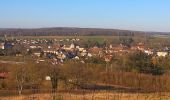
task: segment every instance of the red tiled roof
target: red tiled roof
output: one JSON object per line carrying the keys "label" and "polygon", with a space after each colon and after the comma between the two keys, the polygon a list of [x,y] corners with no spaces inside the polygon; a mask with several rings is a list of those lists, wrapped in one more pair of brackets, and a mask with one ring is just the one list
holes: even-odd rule
{"label": "red tiled roof", "polygon": [[4,72],[3,72],[1,73],[0,74],[0,78],[7,78],[8,77],[8,73]]}
{"label": "red tiled roof", "polygon": [[105,61],[111,61],[111,60],[113,57],[113,55],[107,55],[104,57]]}
{"label": "red tiled roof", "polygon": [[102,48],[94,47],[92,48],[91,48],[88,50],[92,53],[96,53],[97,55],[101,50],[102,52]]}

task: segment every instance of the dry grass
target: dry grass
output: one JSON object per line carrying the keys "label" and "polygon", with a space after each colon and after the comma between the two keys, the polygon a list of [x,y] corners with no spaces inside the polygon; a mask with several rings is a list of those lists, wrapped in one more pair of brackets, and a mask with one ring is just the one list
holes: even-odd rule
{"label": "dry grass", "polygon": [[164,93],[160,94],[154,93],[156,94],[150,93],[145,94],[143,93],[136,94],[128,93],[117,93],[101,92],[97,92],[99,93],[83,94],[85,95],[81,94],[76,94],[64,93],[60,94],[62,93],[54,94],[40,94],[24,96],[20,96],[6,97],[1,97],[0,100],[170,100],[170,94],[168,93]]}

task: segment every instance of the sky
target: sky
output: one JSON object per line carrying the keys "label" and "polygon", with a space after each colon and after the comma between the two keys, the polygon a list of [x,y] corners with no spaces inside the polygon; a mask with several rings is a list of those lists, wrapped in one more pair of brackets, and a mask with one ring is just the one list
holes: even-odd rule
{"label": "sky", "polygon": [[32,28],[55,27],[71,27],[94,28],[99,28],[120,29],[134,30],[145,31],[153,31],[170,32],[170,0],[0,0],[0,28]]}

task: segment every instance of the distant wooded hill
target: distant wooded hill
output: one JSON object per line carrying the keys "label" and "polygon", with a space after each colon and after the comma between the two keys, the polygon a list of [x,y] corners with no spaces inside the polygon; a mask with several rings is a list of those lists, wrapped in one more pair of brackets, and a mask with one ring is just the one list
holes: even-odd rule
{"label": "distant wooded hill", "polygon": [[[75,35],[79,35],[84,36],[84,35],[88,36],[101,35],[109,36],[110,35],[119,36],[117,35],[124,36],[131,36],[138,35],[142,35],[146,32],[135,31],[125,30],[111,29],[107,29],[91,28],[68,28],[62,27],[59,27],[55,28],[45,28],[29,29],[0,29],[0,34],[2,37],[5,33],[6,35],[21,36],[50,36],[48,35],[52,36],[56,35],[60,36],[69,35],[67,36],[71,35],[69,36]],[[147,32],[147,33],[154,34],[163,34],[161,33],[151,32]],[[167,32],[166,34],[168,34]]]}

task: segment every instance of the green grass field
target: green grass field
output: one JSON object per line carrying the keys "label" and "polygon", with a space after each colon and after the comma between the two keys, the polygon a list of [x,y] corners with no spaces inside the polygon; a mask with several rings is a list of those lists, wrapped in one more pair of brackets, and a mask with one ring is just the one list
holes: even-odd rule
{"label": "green grass field", "polygon": [[[63,39],[67,39],[78,38],[83,41],[96,41],[100,43],[100,42],[104,42],[105,41],[111,43],[118,43],[118,44],[120,43],[120,39],[123,38],[131,38],[128,36],[24,36],[20,37],[13,37],[19,39],[19,38],[22,39],[59,39],[57,40]],[[156,35],[151,35],[148,37],[147,38],[143,35],[144,36],[135,36],[131,37],[134,41],[134,43],[145,42],[152,47],[152,46],[155,47],[156,45],[161,46],[158,44],[166,44],[170,43],[170,37],[169,35],[165,36],[163,36],[167,38],[162,38],[162,36]]]}

